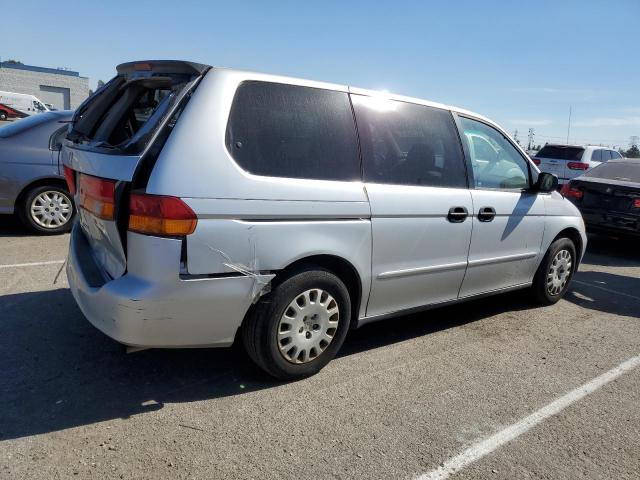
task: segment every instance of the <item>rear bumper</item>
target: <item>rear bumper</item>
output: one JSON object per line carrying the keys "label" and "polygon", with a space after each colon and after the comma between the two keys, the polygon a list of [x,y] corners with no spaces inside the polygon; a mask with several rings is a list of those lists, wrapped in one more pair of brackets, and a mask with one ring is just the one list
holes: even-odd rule
{"label": "rear bumper", "polygon": [[[92,257],[89,245],[78,223],[72,231],[67,268],[67,276],[72,293],[78,305],[90,323],[114,340],[129,346],[178,348],[183,347],[227,346],[233,342],[236,332],[251,304],[255,293],[255,278],[247,276],[234,276],[185,280],[179,277],[181,240],[146,236],[132,233],[127,234],[129,256],[128,273],[114,280],[105,280]],[[264,275],[260,281],[269,280],[274,276]]]}
{"label": "rear bumper", "polygon": [[615,235],[640,236],[640,216],[621,213],[595,211],[590,209],[581,209],[587,231],[595,233],[605,233]]}

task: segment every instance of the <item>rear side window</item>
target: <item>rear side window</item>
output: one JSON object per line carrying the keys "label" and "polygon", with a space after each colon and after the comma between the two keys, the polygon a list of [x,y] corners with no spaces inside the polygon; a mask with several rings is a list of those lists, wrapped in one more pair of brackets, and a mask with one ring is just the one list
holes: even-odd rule
{"label": "rear side window", "polygon": [[601,150],[594,150],[592,153],[591,161],[595,161],[599,162],[603,161],[602,155],[603,151]]}
{"label": "rear side window", "polygon": [[584,152],[584,148],[576,147],[556,146],[546,145],[536,154],[536,158],[546,158],[568,160],[573,161],[577,161],[581,160]]}
{"label": "rear side window", "polygon": [[307,87],[256,81],[248,81],[241,84],[236,93],[231,110],[226,135],[227,148],[238,165],[250,173],[265,176],[347,181],[360,180],[360,168],[354,120],[347,93]]}
{"label": "rear side window", "polygon": [[391,184],[466,188],[466,174],[461,146],[455,125],[450,112],[436,108],[397,101],[357,95],[352,95],[362,147],[364,178],[369,182]]}
{"label": "rear side window", "polygon": [[604,163],[584,173],[583,176],[628,182],[636,182],[640,183],[640,160],[636,161],[620,161]]}

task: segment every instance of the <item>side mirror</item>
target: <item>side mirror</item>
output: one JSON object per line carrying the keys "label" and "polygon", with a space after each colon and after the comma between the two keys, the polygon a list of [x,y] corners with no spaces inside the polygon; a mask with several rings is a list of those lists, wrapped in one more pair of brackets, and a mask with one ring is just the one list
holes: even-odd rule
{"label": "side mirror", "polygon": [[537,181],[534,188],[536,192],[545,193],[549,193],[557,189],[558,185],[558,178],[556,175],[546,172],[541,172],[538,176]]}

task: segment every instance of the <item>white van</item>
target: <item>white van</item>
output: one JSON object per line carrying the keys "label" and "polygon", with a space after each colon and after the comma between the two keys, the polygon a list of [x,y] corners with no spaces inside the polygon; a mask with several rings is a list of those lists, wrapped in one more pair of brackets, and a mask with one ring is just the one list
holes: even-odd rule
{"label": "white van", "polygon": [[45,104],[36,97],[32,95],[4,91],[0,91],[0,104],[3,104],[29,116],[38,113],[46,112],[50,110]]}

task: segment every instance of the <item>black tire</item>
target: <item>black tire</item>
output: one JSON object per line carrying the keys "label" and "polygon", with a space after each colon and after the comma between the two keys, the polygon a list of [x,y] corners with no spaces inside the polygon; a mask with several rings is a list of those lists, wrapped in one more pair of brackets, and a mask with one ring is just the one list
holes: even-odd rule
{"label": "black tire", "polygon": [[[268,294],[263,296],[249,313],[243,325],[242,336],[245,349],[255,364],[270,375],[282,380],[296,380],[310,376],[320,371],[337,354],[345,339],[351,319],[351,303],[348,291],[344,283],[333,273],[318,266],[307,266],[296,271],[282,281]],[[306,355],[310,359],[304,363],[293,363],[291,359],[284,358],[287,353],[281,353],[278,337],[278,330],[284,314],[290,309],[290,304],[312,289],[319,289],[331,296],[337,304],[339,318],[331,342],[311,359],[313,346]],[[308,326],[311,331],[299,333],[312,342],[312,337],[308,336],[316,333],[313,329],[316,325]],[[290,327],[291,337],[298,334],[298,327]],[[323,335],[321,329],[316,337],[315,341]],[[296,341],[306,341],[301,337],[296,337]]]}
{"label": "black tire", "polygon": [[6,121],[8,117],[5,111],[0,111],[0,121]]}
{"label": "black tire", "polygon": [[[59,234],[67,232],[71,229],[76,213],[76,209],[72,197],[66,188],[56,185],[46,185],[36,187],[30,190],[23,195],[20,203],[17,207],[19,218],[26,228],[35,233],[42,235],[50,235]],[[48,227],[38,222],[38,221],[31,212],[31,208],[32,204],[37,197],[47,192],[54,192],[63,196],[69,204],[71,209],[71,213],[66,222],[58,226],[54,225]]]}
{"label": "black tire", "polygon": [[[560,300],[566,292],[573,277],[577,264],[577,258],[576,249],[573,241],[568,238],[559,238],[551,244],[536,272],[531,289],[532,296],[535,301],[542,305],[550,305],[554,304]],[[548,276],[552,267],[553,262],[557,260],[557,256],[561,251],[566,251],[570,256],[571,265],[565,283],[561,286],[548,284]]]}

